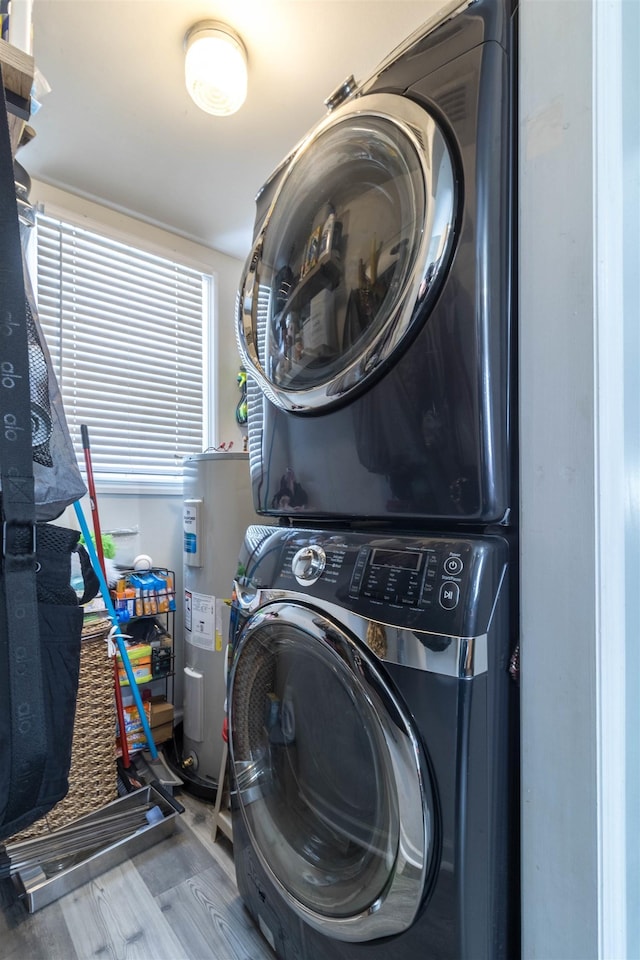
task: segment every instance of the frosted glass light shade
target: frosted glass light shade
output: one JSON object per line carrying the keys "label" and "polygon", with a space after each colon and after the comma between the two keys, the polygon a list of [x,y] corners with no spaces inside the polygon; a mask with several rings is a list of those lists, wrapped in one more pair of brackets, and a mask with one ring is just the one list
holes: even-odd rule
{"label": "frosted glass light shade", "polygon": [[244,102],[247,92],[247,69],[246,52],[241,40],[228,26],[214,21],[204,21],[191,28],[185,38],[185,78],[187,90],[194,101],[203,111],[216,116],[228,116],[237,111]]}

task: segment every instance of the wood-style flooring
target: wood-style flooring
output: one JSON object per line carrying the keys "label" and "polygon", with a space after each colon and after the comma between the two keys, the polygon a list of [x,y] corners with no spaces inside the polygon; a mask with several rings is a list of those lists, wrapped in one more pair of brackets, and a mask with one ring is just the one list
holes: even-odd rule
{"label": "wood-style flooring", "polygon": [[211,839],[213,806],[182,791],[177,798],[187,808],[177,819],[176,833],[30,916],[17,898],[11,880],[0,881],[0,959],[5,960],[223,960],[273,960],[274,955],[257,930],[239,898],[235,882],[232,847],[226,837],[219,833],[215,845]]}

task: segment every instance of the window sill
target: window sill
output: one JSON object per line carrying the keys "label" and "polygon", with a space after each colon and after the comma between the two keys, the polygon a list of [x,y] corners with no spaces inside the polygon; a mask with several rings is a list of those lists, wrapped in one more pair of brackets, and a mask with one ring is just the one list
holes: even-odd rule
{"label": "window sill", "polygon": [[95,481],[97,494],[116,495],[125,497],[140,496],[183,497],[183,485],[182,478],[178,478],[174,481],[154,482],[147,482],[139,480],[124,481],[102,481],[97,477]]}

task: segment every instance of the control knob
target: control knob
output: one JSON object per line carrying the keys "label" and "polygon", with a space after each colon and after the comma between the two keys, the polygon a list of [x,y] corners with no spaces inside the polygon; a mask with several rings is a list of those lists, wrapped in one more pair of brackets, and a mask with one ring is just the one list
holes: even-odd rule
{"label": "control knob", "polygon": [[323,573],[326,565],[326,555],[324,550],[319,545],[311,544],[297,551],[292,560],[292,571],[298,583],[302,585],[309,585],[315,583]]}

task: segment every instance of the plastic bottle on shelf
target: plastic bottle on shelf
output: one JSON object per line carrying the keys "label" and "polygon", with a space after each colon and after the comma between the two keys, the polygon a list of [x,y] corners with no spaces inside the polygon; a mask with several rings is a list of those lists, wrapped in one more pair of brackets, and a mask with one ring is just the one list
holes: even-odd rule
{"label": "plastic bottle on shelf", "polygon": [[335,210],[331,204],[327,204],[325,217],[322,228],[318,254],[318,261],[325,259],[335,252],[339,241],[340,233],[340,224],[336,219],[336,215]]}

